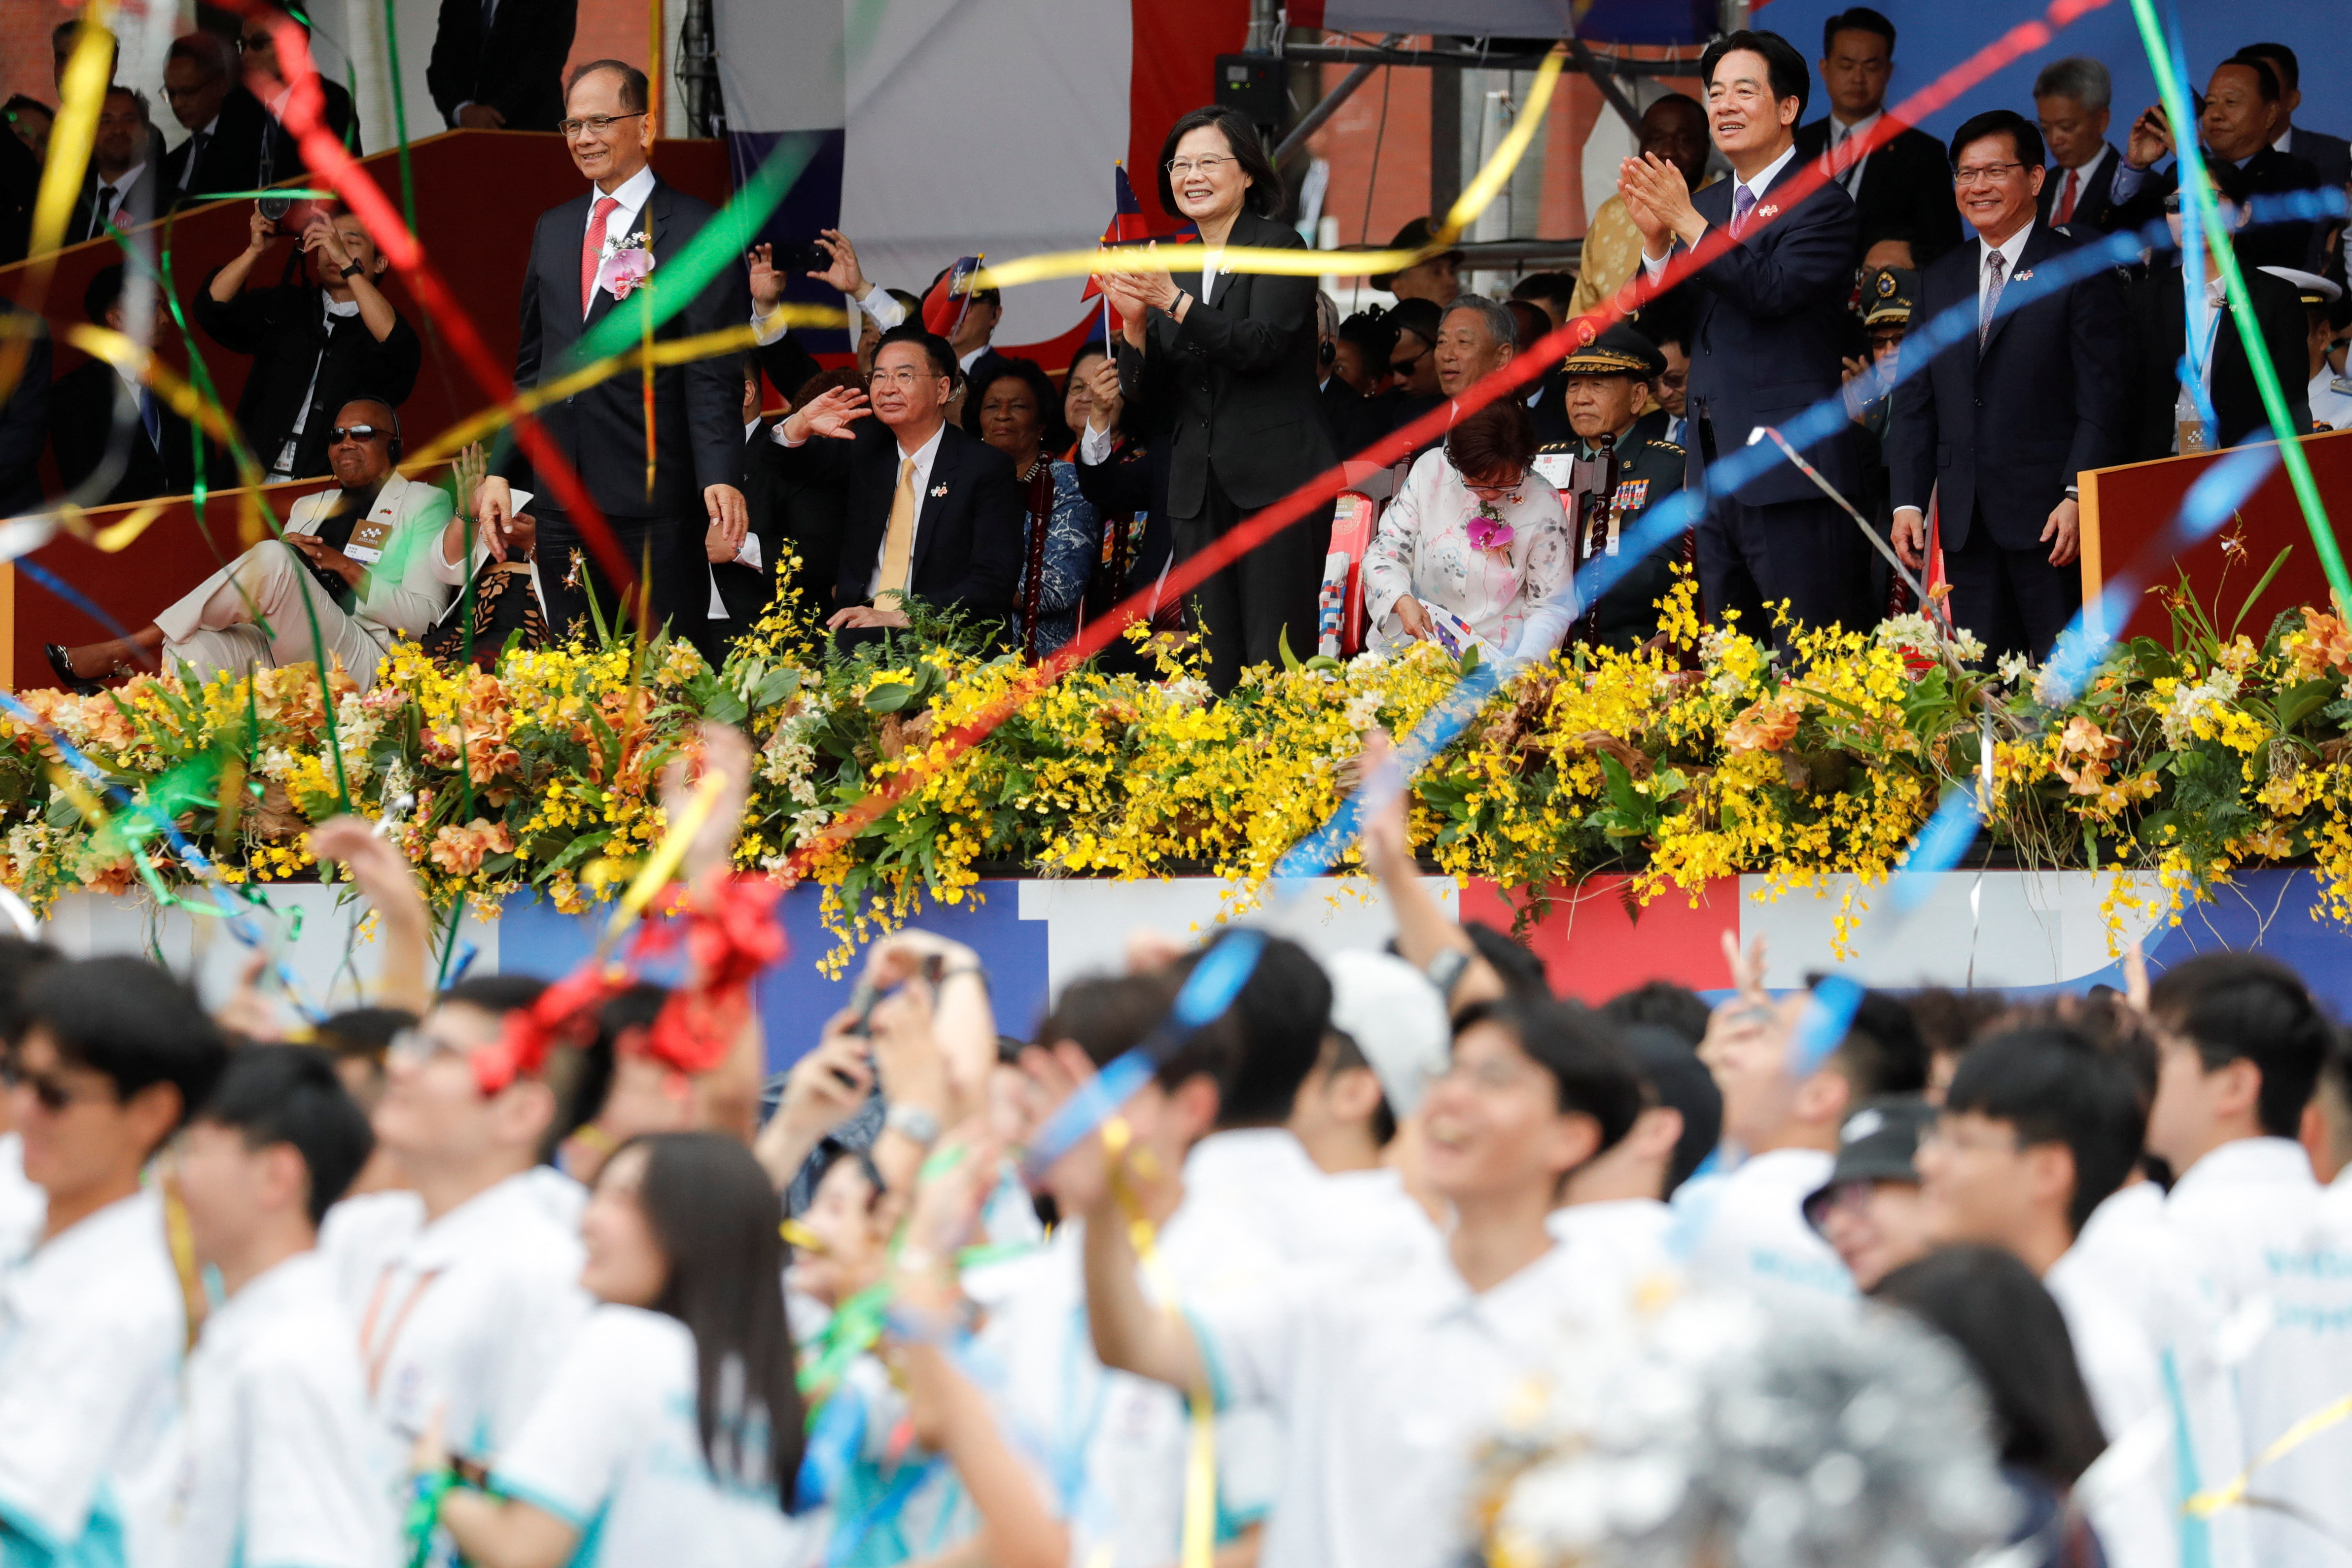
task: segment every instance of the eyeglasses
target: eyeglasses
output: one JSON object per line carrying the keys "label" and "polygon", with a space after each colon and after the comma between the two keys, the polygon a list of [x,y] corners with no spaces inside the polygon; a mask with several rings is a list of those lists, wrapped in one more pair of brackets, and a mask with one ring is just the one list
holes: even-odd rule
{"label": "eyeglasses", "polygon": [[567,140],[576,138],[583,130],[602,135],[619,120],[641,117],[648,111],[641,110],[616,115],[598,115],[577,119],[567,119],[560,121],[557,128]]}
{"label": "eyeglasses", "polygon": [[1979,183],[1999,183],[2003,182],[2011,171],[2022,171],[2025,165],[2021,162],[2009,162],[1963,168],[1956,170],[1953,183],[1956,189],[1964,188]]}
{"label": "eyeglasses", "polygon": [[411,1065],[421,1066],[444,1054],[462,1059],[469,1054],[467,1048],[416,1027],[399,1030],[390,1040],[386,1049],[386,1058]]}
{"label": "eyeglasses", "polygon": [[869,384],[877,387],[888,386],[909,390],[922,381],[945,379],[930,372],[920,372],[902,367],[894,371],[876,370],[869,375]]}
{"label": "eyeglasses", "polygon": [[78,1093],[71,1086],[53,1074],[39,1074],[27,1071],[16,1061],[0,1061],[0,1083],[11,1088],[23,1087],[29,1092],[45,1113],[53,1115],[62,1113],[79,1101],[101,1099],[100,1095]]}
{"label": "eyeglasses", "polygon": [[1521,472],[1507,482],[1486,482],[1474,481],[1465,478],[1464,483],[1465,489],[1479,497],[1517,500],[1517,493],[1525,483],[1525,473]]}
{"label": "eyeglasses", "polygon": [[1238,162],[1235,158],[1221,156],[1209,156],[1194,159],[1179,158],[1170,160],[1164,167],[1171,176],[1181,179],[1197,172],[1204,175],[1213,175],[1222,166]]}
{"label": "eyeglasses", "polygon": [[386,430],[368,424],[357,424],[349,426],[337,426],[330,431],[331,444],[339,444],[348,441],[364,443],[390,434]]}
{"label": "eyeglasses", "polygon": [[1399,374],[1410,374],[1415,366],[1432,352],[1432,349],[1424,348],[1419,351],[1402,360],[1391,359],[1388,368],[1391,372]]}

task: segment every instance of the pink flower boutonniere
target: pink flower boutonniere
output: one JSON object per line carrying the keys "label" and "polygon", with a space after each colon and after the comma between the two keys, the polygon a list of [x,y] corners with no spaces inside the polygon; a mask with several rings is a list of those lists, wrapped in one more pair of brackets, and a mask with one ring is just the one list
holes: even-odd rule
{"label": "pink flower boutonniere", "polygon": [[632,233],[616,241],[608,241],[599,266],[596,281],[597,287],[609,292],[617,300],[624,300],[642,284],[656,266],[656,259],[645,246],[642,233]]}
{"label": "pink flower boutonniere", "polygon": [[1513,527],[1482,503],[1478,514],[1467,521],[1466,531],[1470,543],[1479,550],[1491,553],[1507,552],[1515,540],[1516,533]]}

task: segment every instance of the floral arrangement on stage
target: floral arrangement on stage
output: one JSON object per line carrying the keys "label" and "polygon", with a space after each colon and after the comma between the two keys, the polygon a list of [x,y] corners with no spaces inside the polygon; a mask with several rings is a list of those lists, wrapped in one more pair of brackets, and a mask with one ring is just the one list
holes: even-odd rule
{"label": "floral arrangement on stage", "polygon": [[[346,808],[381,819],[443,907],[536,888],[564,910],[583,909],[624,886],[664,827],[653,781],[704,717],[743,726],[760,751],[740,862],[821,883],[837,964],[864,938],[970,893],[984,867],[1130,878],[1205,872],[1256,883],[1356,783],[1363,731],[1410,732],[1465,673],[1435,648],[1252,672],[1230,696],[1213,697],[1187,654],[1138,643],[1140,672],[1082,666],[1024,704],[979,744],[950,757],[945,738],[1025,678],[1026,666],[949,627],[918,656],[814,656],[804,619],[784,604],[717,670],[670,639],[502,653],[490,671],[442,667],[403,644],[369,691],[303,665],[193,687],[167,674],[88,698],[39,690],[19,698],[150,811],[128,813],[67,773],[36,726],[0,719],[0,877],[37,907],[72,889],[184,884],[192,873],[142,822],[166,817],[233,882],[260,883],[312,876],[306,829]],[[1663,637],[1648,650],[1563,655],[1518,673],[1413,782],[1415,844],[1444,872],[1494,878],[1537,915],[1549,890],[1603,871],[1633,873],[1634,898],[1695,895],[1709,878],[1750,871],[1789,889],[1853,873],[1842,936],[1949,789],[1989,796],[1990,838],[2023,864],[2115,873],[2110,917],[2157,898],[2174,912],[2244,864],[2315,862],[2328,915],[2352,925],[2352,632],[2336,614],[2308,608],[2253,636],[2168,593],[2172,636],[2119,643],[2073,700],[2021,664],[1987,673],[1916,615],[1863,632],[1801,633],[1789,666],[1747,630],[1703,631],[1687,580],[1661,603]],[[893,779],[908,790],[894,808],[836,840],[827,824]]]}

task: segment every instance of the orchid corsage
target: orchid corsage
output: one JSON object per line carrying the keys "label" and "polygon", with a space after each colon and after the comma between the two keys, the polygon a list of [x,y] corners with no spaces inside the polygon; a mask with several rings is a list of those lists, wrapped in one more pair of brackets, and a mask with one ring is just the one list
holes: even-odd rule
{"label": "orchid corsage", "polygon": [[615,237],[608,237],[603,246],[595,285],[612,294],[616,300],[625,300],[643,283],[656,266],[656,259],[646,246],[643,232],[633,232]]}
{"label": "orchid corsage", "polygon": [[1494,503],[1479,498],[1477,514],[1468,520],[1465,530],[1473,548],[1492,554],[1507,555],[1516,538],[1515,528],[1494,510]]}

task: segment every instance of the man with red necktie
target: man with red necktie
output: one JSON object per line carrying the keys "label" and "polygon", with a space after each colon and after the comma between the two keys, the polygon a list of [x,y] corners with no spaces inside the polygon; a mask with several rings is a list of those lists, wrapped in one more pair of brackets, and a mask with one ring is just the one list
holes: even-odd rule
{"label": "man with red necktie", "polygon": [[2105,139],[2111,119],[2112,81],[2105,64],[2085,56],[2053,61],[2038,74],[2033,93],[2038,128],[2053,160],[2039,197],[2038,221],[2086,239],[2116,227],[2112,186],[2121,156]]}
{"label": "man with red necktie", "polygon": [[[639,373],[615,375],[541,409],[538,417],[604,516],[631,570],[647,574],[651,625],[699,626],[708,610],[707,535],[714,526],[739,546],[750,522],[742,487],[741,387],[735,361],[724,356],[656,370],[653,399],[654,463],[648,475],[646,402]],[[575,165],[593,188],[540,218],[523,289],[515,384],[523,391],[573,370],[581,340],[642,287],[654,286],[714,214],[712,207],[662,183],[648,165],[655,135],[645,74],[619,61],[599,59],[576,68],[567,82],[563,131]],[[474,510],[495,554],[503,559],[517,488],[542,492],[532,506],[548,626],[559,637],[586,616],[590,589],[609,614],[622,598],[554,494],[518,444],[478,487]],[[743,319],[749,307],[745,271],[730,264],[654,331],[657,340],[716,332]]]}

